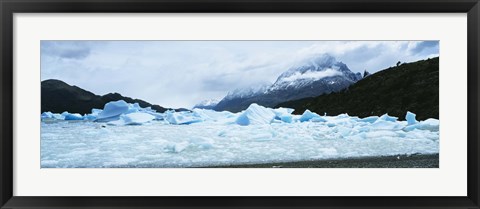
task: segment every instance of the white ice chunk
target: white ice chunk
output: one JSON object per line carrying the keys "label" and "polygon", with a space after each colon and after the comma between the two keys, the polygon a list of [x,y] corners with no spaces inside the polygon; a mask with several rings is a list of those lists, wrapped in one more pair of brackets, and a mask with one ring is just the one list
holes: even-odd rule
{"label": "white ice chunk", "polygon": [[197,108],[193,109],[193,114],[198,117],[203,119],[205,121],[221,121],[234,116],[234,114],[230,112],[226,111],[222,111],[220,112],[212,110],[206,109],[200,109]]}
{"label": "white ice chunk", "polygon": [[58,120],[63,120],[66,118],[62,115],[57,113],[55,113],[53,114],[53,118],[54,118]]}
{"label": "white ice chunk", "polygon": [[58,120],[63,120],[65,119],[65,115],[60,114],[56,113],[49,112],[45,112],[41,114],[41,119],[44,120],[55,120],[53,119]]}
{"label": "white ice chunk", "polygon": [[376,121],[385,121],[396,122],[398,119],[398,117],[390,116],[388,114],[388,113],[383,115]]}
{"label": "white ice chunk", "polygon": [[96,116],[92,114],[86,114],[84,117],[85,121],[86,120],[92,121],[96,119]]}
{"label": "white ice chunk", "polygon": [[288,123],[291,123],[293,120],[292,112],[295,110],[291,108],[278,108],[273,110],[276,116],[275,119]]}
{"label": "white ice chunk", "polygon": [[428,120],[418,122],[418,123],[412,125],[406,126],[403,130],[407,131],[411,131],[415,129],[423,130],[427,130],[437,132],[439,131],[439,120],[435,119],[426,119]]}
{"label": "white ice chunk", "polygon": [[[314,113],[307,109],[302,115],[299,120],[300,120],[300,122],[310,121],[310,120],[314,121],[312,122],[326,122],[326,120],[321,117],[321,116],[316,113]],[[316,119],[314,120],[312,120],[312,119]]]}
{"label": "white ice chunk", "polygon": [[84,117],[84,119],[92,121],[96,120],[98,116],[102,111],[103,110],[94,108],[91,110],[91,114],[86,114]]}
{"label": "white ice chunk", "polygon": [[291,115],[282,115],[278,117],[280,118],[279,119],[284,122],[288,123],[292,123],[293,121],[293,116]]}
{"label": "white ice chunk", "polygon": [[65,112],[61,114],[65,117],[64,120],[83,120],[83,116],[77,113],[71,113]]}
{"label": "white ice chunk", "polygon": [[281,108],[273,109],[273,110],[275,113],[276,114],[282,115],[287,114],[292,114],[294,110],[295,109],[290,108],[286,108],[280,107]]}
{"label": "white ice chunk", "polygon": [[53,118],[53,113],[51,112],[43,112],[41,115],[42,120],[43,119],[48,118]]}
{"label": "white ice chunk", "polygon": [[126,125],[141,125],[145,123],[149,122],[155,119],[155,117],[150,114],[146,113],[138,112],[133,112],[135,113],[131,113],[124,115],[121,116]]}
{"label": "white ice chunk", "polygon": [[272,122],[276,115],[275,114],[270,108],[266,108],[255,103],[252,103],[249,107],[238,116],[235,122],[240,125],[247,126],[245,125],[256,124],[268,124]]}
{"label": "white ice chunk", "polygon": [[371,128],[378,130],[397,130],[403,128],[402,124],[401,124],[394,122],[383,120],[378,120],[370,126],[373,127]]}
{"label": "white ice chunk", "polygon": [[196,116],[192,113],[187,111],[177,112],[171,111],[167,111],[166,113],[165,120],[171,124],[181,125],[184,124],[189,124],[201,122],[202,120],[201,118]]}
{"label": "white ice chunk", "polygon": [[136,103],[132,104],[128,103],[128,111],[125,113],[133,113],[141,111],[143,108],[142,109],[138,103]]}
{"label": "white ice chunk", "polygon": [[340,134],[341,136],[345,137],[349,135],[352,131],[352,129],[350,128],[345,127],[341,126],[339,126],[335,128],[336,132]]}
{"label": "white ice chunk", "polygon": [[124,120],[123,119],[120,119],[116,120],[107,122],[107,125],[120,126],[126,125]]}
{"label": "white ice chunk", "polygon": [[117,100],[119,101],[113,101],[106,104],[105,105],[103,111],[99,113],[97,118],[96,121],[99,122],[106,122],[111,121],[118,120],[121,114],[127,113],[129,109],[129,104],[122,100]]}
{"label": "white ice chunk", "polygon": [[155,120],[163,120],[165,118],[165,114],[161,113],[153,112],[145,112],[155,117]]}
{"label": "white ice chunk", "polygon": [[408,123],[408,125],[412,125],[418,123],[418,121],[416,119],[416,114],[415,114],[411,112],[407,111],[406,115],[406,119]]}
{"label": "white ice chunk", "polygon": [[379,117],[377,116],[368,116],[370,117],[366,117],[358,120],[361,122],[364,122],[373,123],[379,119]]}

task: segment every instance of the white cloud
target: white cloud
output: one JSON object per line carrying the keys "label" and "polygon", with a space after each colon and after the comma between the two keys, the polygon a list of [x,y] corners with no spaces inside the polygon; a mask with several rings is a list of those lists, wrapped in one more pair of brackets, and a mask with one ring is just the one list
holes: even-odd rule
{"label": "white cloud", "polygon": [[282,82],[289,82],[294,81],[300,79],[308,79],[319,80],[323,78],[337,76],[335,75],[340,75],[342,74],[338,71],[333,69],[326,69],[323,71],[309,71],[302,74],[297,72],[292,75],[289,76],[281,79]]}

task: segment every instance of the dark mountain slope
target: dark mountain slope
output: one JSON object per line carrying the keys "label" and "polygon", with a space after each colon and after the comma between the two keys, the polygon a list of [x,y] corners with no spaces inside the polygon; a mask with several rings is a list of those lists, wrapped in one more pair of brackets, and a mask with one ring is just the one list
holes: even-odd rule
{"label": "dark mountain slope", "polygon": [[294,108],[296,114],[301,113],[307,109],[322,114],[325,112],[329,115],[337,115],[343,113],[348,113],[349,115],[363,117],[374,115],[381,115],[386,113],[403,119],[408,110],[417,114],[417,119],[423,120],[429,118],[439,118],[439,57],[410,63],[405,63],[396,67],[392,67],[368,76],[342,91],[311,98],[307,98],[281,103],[276,107],[287,107]]}
{"label": "dark mountain slope", "polygon": [[110,101],[123,100],[129,103],[138,103],[142,107],[146,107],[151,106],[155,110],[159,112],[163,112],[167,109],[157,105],[153,105],[142,100],[125,97],[117,93],[112,93],[101,96],[96,95],[91,92],[87,91],[76,86],[72,86],[60,80],[50,79],[41,82],[41,112],[52,111],[50,112],[60,113],[66,111],[73,113],[82,113],[80,114],[91,113],[91,108],[103,109],[104,105]]}

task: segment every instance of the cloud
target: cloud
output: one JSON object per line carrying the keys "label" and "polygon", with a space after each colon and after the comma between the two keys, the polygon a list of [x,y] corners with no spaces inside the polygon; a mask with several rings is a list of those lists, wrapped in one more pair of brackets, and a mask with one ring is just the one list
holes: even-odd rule
{"label": "cloud", "polygon": [[42,55],[46,55],[60,58],[71,59],[84,59],[90,55],[91,50],[87,44],[81,42],[63,41],[41,41],[41,49]]}
{"label": "cloud", "polygon": [[331,69],[327,69],[323,71],[313,71],[307,72],[302,74],[297,72],[292,75],[289,76],[281,79],[282,82],[289,82],[294,81],[298,79],[310,79],[319,80],[323,78],[337,76],[335,75],[339,75],[343,74],[339,72],[339,71]]}
{"label": "cloud", "polygon": [[411,52],[416,54],[421,53],[428,50],[433,50],[438,52],[439,42],[437,41],[424,41],[420,42],[417,42],[413,48],[411,48]]}
{"label": "cloud", "polygon": [[353,72],[362,72],[366,70],[370,72],[375,72],[395,65],[395,63],[399,61],[404,62],[410,62],[435,56],[438,56],[438,41],[327,41],[323,42],[319,42],[300,50],[297,57],[305,57],[313,55],[317,53],[327,52],[334,56],[337,60],[346,64]]}

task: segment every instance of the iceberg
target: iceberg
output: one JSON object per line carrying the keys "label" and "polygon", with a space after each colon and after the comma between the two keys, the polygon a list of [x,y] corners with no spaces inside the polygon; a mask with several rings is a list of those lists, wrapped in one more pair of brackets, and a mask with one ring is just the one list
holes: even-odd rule
{"label": "iceberg", "polygon": [[140,112],[133,112],[135,113],[131,113],[124,115],[122,115],[121,118],[124,122],[125,125],[141,125],[145,123],[149,122],[155,119],[155,116],[152,116],[151,114]]}
{"label": "iceberg", "polygon": [[292,123],[293,122],[293,118],[292,114],[294,110],[295,109],[289,108],[276,108],[278,109],[273,109],[273,110],[275,114],[275,119],[278,120],[288,123]]}
{"label": "iceberg", "polygon": [[84,120],[87,120],[92,121],[96,120],[97,117],[95,115],[91,114],[87,114],[85,115],[84,116]]}
{"label": "iceberg", "polygon": [[83,116],[77,113],[71,113],[66,112],[62,113],[62,116],[64,116],[64,120],[82,120],[84,119]]}
{"label": "iceberg", "polygon": [[119,101],[113,101],[106,104],[105,105],[103,110],[99,113],[97,117],[96,122],[105,122],[117,120],[119,119],[121,114],[127,113],[129,110],[129,104],[122,100],[117,100]]}
{"label": "iceberg", "polygon": [[165,120],[171,124],[180,125],[185,125],[189,124],[196,123],[203,121],[201,117],[196,116],[191,112],[186,111],[178,112],[171,111],[167,111],[166,113]]}
{"label": "iceberg", "polygon": [[269,124],[275,119],[276,115],[272,109],[261,106],[255,103],[252,103],[248,108],[239,115],[235,121],[236,124],[240,125],[245,126],[253,124]]}
{"label": "iceberg", "polygon": [[377,116],[368,116],[370,117],[366,117],[358,120],[361,122],[373,123],[379,119],[379,117]]}
{"label": "iceberg", "polygon": [[145,112],[155,117],[155,120],[164,120],[164,117],[165,115],[161,113],[151,112]]}
{"label": "iceberg", "polygon": [[220,112],[208,109],[200,109],[196,108],[192,110],[194,116],[201,118],[205,121],[221,121],[226,119],[231,118],[235,116],[236,115],[230,112],[226,111],[224,111]]}
{"label": "iceberg", "polygon": [[310,121],[315,122],[326,122],[326,120],[316,113],[314,113],[307,109],[302,115],[299,119],[300,122]]}
{"label": "iceberg", "polygon": [[390,116],[387,114],[389,113],[385,114],[381,116],[376,120],[379,121],[385,121],[396,122],[398,119],[398,117]]}
{"label": "iceberg", "polygon": [[407,126],[402,130],[407,131],[412,131],[415,129],[423,130],[427,130],[437,132],[439,131],[439,120],[430,118],[424,121],[421,121],[412,125],[409,125]]}
{"label": "iceberg", "polygon": [[128,109],[126,113],[133,113],[138,112],[143,110],[138,103],[134,103],[134,104],[127,103],[128,105]]}
{"label": "iceberg", "polygon": [[54,113],[53,116],[54,119],[60,120],[64,120],[66,118],[62,115],[57,113]]}
{"label": "iceberg", "polygon": [[90,114],[85,114],[84,117],[85,120],[93,121],[96,120],[99,113],[103,111],[100,109],[92,108],[94,109],[92,109]]}
{"label": "iceberg", "polygon": [[418,121],[416,119],[416,114],[413,113],[409,111],[407,111],[405,118],[406,118],[408,125],[412,125],[418,123]]}
{"label": "iceberg", "polygon": [[61,120],[65,120],[65,116],[61,114],[49,112],[45,112],[41,114],[41,118],[42,120],[49,119]]}
{"label": "iceberg", "polygon": [[53,118],[53,113],[51,112],[43,112],[41,115],[42,120],[43,119],[48,118]]}

